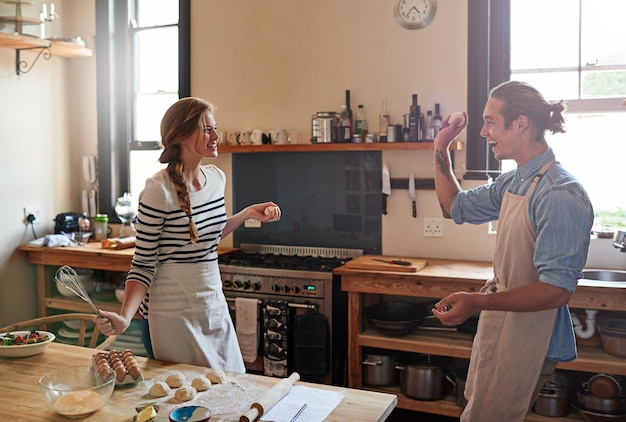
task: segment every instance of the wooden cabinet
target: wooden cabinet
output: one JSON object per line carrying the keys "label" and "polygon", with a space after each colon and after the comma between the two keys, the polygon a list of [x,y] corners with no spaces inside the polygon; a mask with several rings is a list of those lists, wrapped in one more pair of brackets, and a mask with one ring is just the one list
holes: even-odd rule
{"label": "wooden cabinet", "polygon": [[[405,352],[431,354],[466,359],[470,358],[473,336],[454,332],[421,331],[402,337],[390,337],[382,335],[366,326],[363,321],[364,298],[373,295],[387,295],[438,299],[457,291],[476,292],[492,274],[491,263],[462,261],[428,260],[428,266],[416,273],[382,272],[349,269],[342,266],[334,271],[341,276],[342,290],[348,292],[348,386],[352,388],[369,388],[362,383],[362,353],[364,348],[373,348]],[[626,376],[626,360],[609,355],[600,347],[578,345],[579,358],[572,362],[558,364],[559,369],[594,373],[600,372]],[[570,301],[570,308],[609,310],[625,310],[626,289],[597,287],[585,283],[579,286]],[[402,395],[399,387],[371,389],[398,394],[398,407],[417,411],[456,417],[460,416],[462,410],[451,396],[437,401],[420,401]],[[528,414],[527,421],[580,421],[578,414],[574,412],[566,418],[548,418],[532,413]]]}

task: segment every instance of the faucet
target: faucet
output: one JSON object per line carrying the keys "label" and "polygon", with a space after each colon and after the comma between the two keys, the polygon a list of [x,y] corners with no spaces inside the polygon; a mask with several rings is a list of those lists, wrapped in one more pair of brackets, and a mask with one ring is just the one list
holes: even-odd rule
{"label": "faucet", "polygon": [[621,252],[626,253],[626,231],[617,231],[614,239],[613,246],[621,251]]}

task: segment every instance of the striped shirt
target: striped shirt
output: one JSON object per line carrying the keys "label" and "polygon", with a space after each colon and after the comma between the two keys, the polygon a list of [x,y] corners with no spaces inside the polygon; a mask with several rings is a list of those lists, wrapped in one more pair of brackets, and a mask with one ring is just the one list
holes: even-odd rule
{"label": "striped shirt", "polygon": [[144,318],[148,318],[150,287],[153,281],[157,268],[161,265],[169,263],[186,263],[190,264],[212,262],[216,265],[218,257],[217,248],[227,219],[224,200],[225,174],[212,164],[201,168],[206,178],[206,184],[201,190],[190,193],[193,220],[196,225],[199,235],[196,244],[191,243],[189,229],[189,218],[179,205],[176,190],[164,168],[146,181],[145,187],[139,197],[138,217],[136,225],[137,233],[135,254],[126,280],[138,281],[149,289],[138,311]]}

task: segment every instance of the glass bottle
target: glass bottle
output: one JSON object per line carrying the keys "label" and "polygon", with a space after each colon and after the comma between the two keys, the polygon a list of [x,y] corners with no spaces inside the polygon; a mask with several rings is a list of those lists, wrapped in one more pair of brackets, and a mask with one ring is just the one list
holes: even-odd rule
{"label": "glass bottle", "polygon": [[136,216],[136,212],[133,208],[131,195],[127,192],[125,192],[122,197],[118,198],[115,204],[115,211],[121,223],[119,234],[120,238],[136,236],[136,231],[134,225],[134,220]]}
{"label": "glass bottle", "polygon": [[428,110],[427,112],[425,128],[425,141],[433,141],[434,137],[433,113],[432,110]]}
{"label": "glass bottle", "polygon": [[367,117],[364,108],[363,104],[359,104],[358,109],[356,115],[354,126],[355,126],[354,133],[356,135],[361,135],[362,139],[366,139],[365,138],[368,132],[368,126]]}
{"label": "glass bottle", "polygon": [[353,114],[350,103],[350,90],[346,90],[345,93],[345,103],[347,115],[347,118],[349,122],[349,132],[346,141],[349,142],[351,137],[354,132],[354,127]]}
{"label": "glass bottle", "polygon": [[419,127],[419,123],[420,113],[418,103],[418,95],[413,93],[412,98],[412,102],[409,109],[409,120],[408,124],[409,134],[409,142],[417,142],[419,139],[419,133],[418,135]]}
{"label": "glass bottle", "polygon": [[437,103],[435,105],[435,109],[433,117],[433,123],[434,135],[436,135],[439,131],[441,127],[442,115],[441,117],[440,110],[440,105],[441,104]]}
{"label": "glass bottle", "polygon": [[338,142],[342,142],[345,143],[350,142],[352,130],[351,129],[350,119],[348,113],[346,104],[341,106],[340,116],[339,131]]}
{"label": "glass bottle", "polygon": [[379,116],[379,132],[380,136],[387,136],[387,129],[390,123],[390,115],[387,108],[387,99],[383,97],[382,101],[382,105],[381,112]]}

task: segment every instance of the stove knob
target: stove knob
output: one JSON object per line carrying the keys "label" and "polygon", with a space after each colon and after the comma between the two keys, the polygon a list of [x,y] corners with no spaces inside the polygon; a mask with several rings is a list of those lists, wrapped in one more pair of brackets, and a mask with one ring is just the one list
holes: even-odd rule
{"label": "stove knob", "polygon": [[241,289],[242,287],[242,282],[238,280],[236,282],[235,280],[233,284],[236,289]]}
{"label": "stove knob", "polygon": [[289,293],[291,289],[290,286],[286,285],[283,288],[283,292],[285,293]]}
{"label": "stove knob", "polygon": [[245,281],[243,284],[243,289],[245,290],[249,290],[251,287],[251,282],[249,281]]}
{"label": "stove knob", "polygon": [[260,282],[254,282],[252,285],[253,290],[256,291],[260,290],[262,286]]}
{"label": "stove knob", "polygon": [[293,288],[293,292],[297,294],[299,294],[301,290],[299,286],[294,286]]}
{"label": "stove knob", "polygon": [[231,281],[229,280],[223,280],[223,286],[227,288],[230,288],[232,285]]}
{"label": "stove knob", "polygon": [[272,287],[272,291],[276,292],[280,292],[281,290],[281,288],[279,284],[274,284]]}

